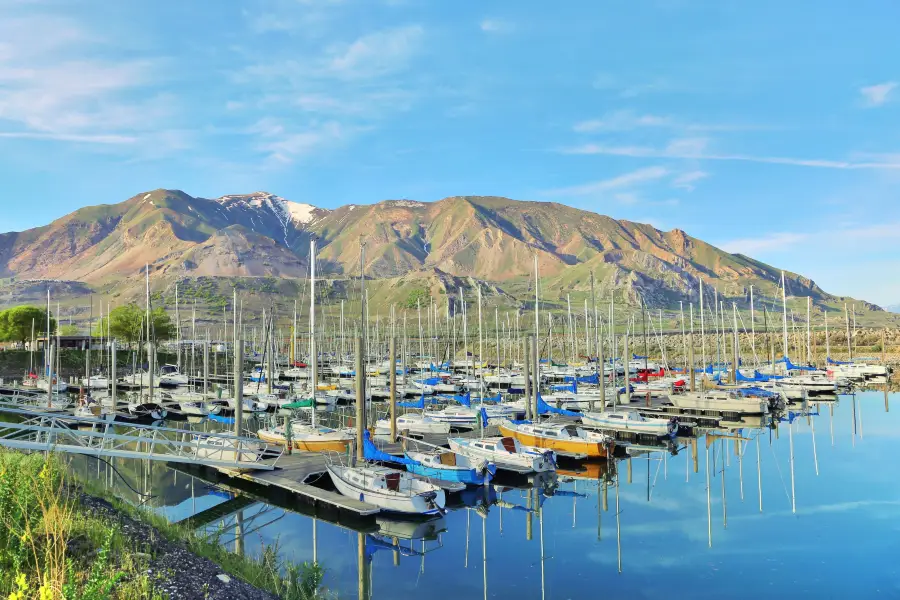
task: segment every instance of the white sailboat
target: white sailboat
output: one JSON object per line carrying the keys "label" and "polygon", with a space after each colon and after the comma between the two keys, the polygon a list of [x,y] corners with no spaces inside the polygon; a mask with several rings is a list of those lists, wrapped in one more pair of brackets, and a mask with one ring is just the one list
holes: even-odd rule
{"label": "white sailboat", "polygon": [[556,467],[556,457],[553,451],[525,446],[512,437],[492,437],[482,439],[452,438],[448,440],[451,450],[457,454],[461,454],[472,460],[482,459],[496,464],[498,468],[522,473],[554,471]]}
{"label": "white sailboat", "polygon": [[387,511],[410,514],[428,515],[442,513],[445,505],[446,499],[444,490],[437,486],[415,477],[406,472],[382,466],[366,465],[355,467],[336,465],[327,465],[328,472],[335,486],[343,495],[373,504]]}

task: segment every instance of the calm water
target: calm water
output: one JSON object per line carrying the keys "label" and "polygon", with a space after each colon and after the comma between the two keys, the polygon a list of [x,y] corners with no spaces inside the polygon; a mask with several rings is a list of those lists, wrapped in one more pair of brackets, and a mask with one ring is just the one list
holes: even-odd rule
{"label": "calm water", "polygon": [[[258,501],[240,512],[242,542],[236,549],[253,555],[265,544],[279,543],[283,556],[297,562],[317,560],[327,569],[325,586],[340,597],[400,598],[421,595],[428,598],[580,598],[620,595],[627,598],[692,597],[696,598],[819,597],[900,597],[900,576],[895,558],[900,554],[900,470],[894,457],[900,429],[900,405],[896,394],[861,392],[851,396],[809,407],[815,415],[780,424],[778,431],[758,428],[718,432],[745,439],[700,438],[697,444],[697,474],[687,439],[677,455],[659,452],[631,457],[631,482],[627,459],[618,461],[612,470],[596,469],[575,480],[565,474],[540,493],[521,480],[519,487],[491,490],[486,502],[481,490],[464,498],[469,507],[457,508],[438,521],[415,523],[379,519],[376,523],[339,525]],[[152,491],[151,505],[175,521],[226,501],[230,497],[201,481],[158,465],[148,467],[132,461],[116,464],[133,487]],[[209,526],[221,530],[221,540],[234,549],[237,514]],[[606,481],[608,511],[603,509],[600,477]],[[796,509],[792,511],[791,441],[794,449],[793,494]],[[359,550],[362,543],[365,553],[361,591]],[[124,496],[132,492],[117,479],[117,487]],[[707,458],[710,475],[707,493]]]}

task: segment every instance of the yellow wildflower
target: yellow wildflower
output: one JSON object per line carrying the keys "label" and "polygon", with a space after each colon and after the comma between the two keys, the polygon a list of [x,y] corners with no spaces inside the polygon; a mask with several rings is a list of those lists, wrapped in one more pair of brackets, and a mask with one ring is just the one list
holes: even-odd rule
{"label": "yellow wildflower", "polygon": [[46,582],[39,588],[39,600],[53,600],[52,590]]}
{"label": "yellow wildflower", "polygon": [[16,578],[15,582],[20,591],[25,591],[28,589],[26,575],[23,573],[19,573]]}

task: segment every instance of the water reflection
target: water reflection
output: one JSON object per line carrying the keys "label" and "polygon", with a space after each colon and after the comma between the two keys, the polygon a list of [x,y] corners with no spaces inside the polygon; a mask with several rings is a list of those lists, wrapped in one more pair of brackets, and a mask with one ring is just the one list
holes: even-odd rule
{"label": "water reflection", "polygon": [[194,526],[213,533],[233,551],[257,555],[266,544],[278,543],[283,556],[297,562],[318,560],[327,570],[325,585],[341,597],[392,598],[422,595],[432,598],[581,598],[600,594],[670,595],[674,588],[711,597],[755,598],[772,589],[805,596],[858,597],[899,588],[892,558],[900,548],[895,517],[900,503],[899,470],[891,459],[900,422],[890,410],[891,393],[885,390],[837,397],[796,407],[771,424],[758,419],[727,423],[676,440],[672,446],[634,446],[628,455],[611,462],[583,463],[562,461],[556,474],[500,479],[492,486],[451,497],[448,515],[427,521],[382,516],[355,519],[301,504],[291,497],[259,499],[236,494],[222,482],[209,483],[160,465],[117,460],[118,477],[104,464],[84,460],[83,473],[105,481],[130,501],[144,501],[174,521],[194,516]]}

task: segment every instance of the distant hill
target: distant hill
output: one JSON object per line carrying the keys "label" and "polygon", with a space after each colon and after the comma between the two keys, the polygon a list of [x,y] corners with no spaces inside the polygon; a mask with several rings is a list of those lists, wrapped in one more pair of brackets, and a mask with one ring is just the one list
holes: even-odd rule
{"label": "distant hill", "polygon": [[[244,289],[254,291],[253,278],[265,278],[257,291],[283,295],[300,288],[307,274],[310,236],[319,239],[319,270],[336,296],[353,294],[348,280],[359,276],[360,241],[365,242],[365,267],[373,303],[402,302],[412,290],[423,289],[436,296],[478,286],[496,302],[524,306],[532,296],[533,256],[538,256],[543,301],[560,302],[571,294],[573,302],[584,302],[594,272],[598,297],[607,298],[610,292],[635,305],[641,296],[652,307],[677,308],[679,302],[697,302],[700,277],[729,304],[747,305],[752,285],[759,305],[780,303],[780,270],[746,256],[728,253],[678,229],[663,232],[649,225],[616,219],[556,203],[520,201],[499,197],[457,196],[430,203],[407,200],[388,200],[370,205],[347,205],[331,210],[298,203],[264,192],[211,199],[193,197],[181,191],[160,189],[139,194],[118,204],[84,207],[43,227],[0,235],[0,276],[11,282],[51,279],[80,283],[123,300],[141,295],[144,264],[150,264],[154,290],[168,290],[175,281],[207,291],[194,297],[227,301],[229,287],[239,280]],[[858,310],[879,311],[878,306],[831,295],[802,275],[786,272],[788,295],[799,297],[811,296],[817,309],[855,301]]]}

